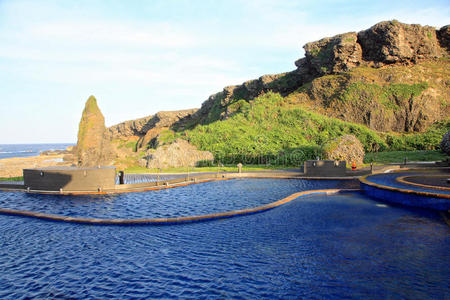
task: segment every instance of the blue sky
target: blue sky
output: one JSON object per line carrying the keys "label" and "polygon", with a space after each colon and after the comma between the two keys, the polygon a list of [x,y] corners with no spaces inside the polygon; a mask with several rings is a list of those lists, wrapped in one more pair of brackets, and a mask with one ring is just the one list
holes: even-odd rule
{"label": "blue sky", "polygon": [[123,121],[149,115],[161,110],[173,110],[199,107],[208,96],[222,90],[224,86],[236,84],[267,74],[285,72],[295,69],[294,61],[304,56],[303,45],[308,42],[340,33],[365,29],[380,21],[395,19],[404,22],[440,27],[450,23],[449,1],[345,1],[341,0],[319,1],[254,1],[250,0],[204,1],[165,0],[161,1],[78,1],[0,0],[0,129],[0,143],[76,142],[77,129],[84,103],[91,94],[95,96],[109,126]]}

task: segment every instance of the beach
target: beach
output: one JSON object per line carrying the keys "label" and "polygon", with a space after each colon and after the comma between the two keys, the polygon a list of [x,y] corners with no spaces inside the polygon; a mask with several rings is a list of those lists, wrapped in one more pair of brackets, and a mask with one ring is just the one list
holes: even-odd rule
{"label": "beach", "polygon": [[63,156],[66,154],[56,154],[52,155],[44,155],[28,157],[17,157],[2,159],[0,159],[0,177],[13,177],[22,176],[23,174],[22,170],[28,168],[44,167],[59,166],[70,166],[72,162],[67,162],[63,161]]}

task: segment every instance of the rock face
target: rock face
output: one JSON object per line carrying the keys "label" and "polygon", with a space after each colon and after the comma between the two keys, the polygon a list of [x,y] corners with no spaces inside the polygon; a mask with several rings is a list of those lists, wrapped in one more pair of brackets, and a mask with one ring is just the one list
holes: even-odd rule
{"label": "rock face", "polygon": [[304,77],[301,77],[297,71],[292,71],[292,72],[270,75],[264,75],[257,79],[247,81],[239,85],[225,87],[221,92],[212,95],[204,102],[199,110],[193,115],[193,119],[198,123],[204,124],[218,120],[224,120],[231,116],[234,112],[229,106],[238,100],[244,99],[248,101],[266,92],[271,91],[286,95],[294,91],[302,84]]}
{"label": "rock face", "polygon": [[198,162],[203,161],[212,161],[214,158],[211,152],[205,151],[200,151],[194,146],[190,144],[186,141],[181,139],[177,139],[174,143],[168,145],[164,145],[157,148],[154,152],[149,154],[147,168],[158,168],[181,167],[192,167],[196,166]]}
{"label": "rock face", "polygon": [[199,109],[186,109],[188,110],[170,111],[162,111],[150,116],[134,120],[122,122],[122,123],[112,126],[107,129],[107,135],[110,140],[119,139],[123,140],[132,138],[137,140],[136,149],[139,150],[144,150],[153,143],[161,131],[172,128],[183,129],[186,123],[192,121],[193,115]]}
{"label": "rock face", "polygon": [[[322,75],[329,73],[336,73],[346,71],[358,66],[361,64],[362,52],[361,46],[357,41],[357,34],[353,32],[342,34],[329,38],[322,39],[316,42],[308,43],[304,46],[306,59],[306,65],[309,65],[310,70],[313,74]],[[297,61],[296,64],[301,69],[303,61]]]}
{"label": "rock face", "polygon": [[105,137],[106,130],[104,118],[97,104],[97,102],[94,96],[90,96],[86,103],[83,111],[81,120],[79,125],[78,138],[76,149],[77,165],[81,167],[93,167],[101,165],[109,164],[111,160],[109,142]]}
{"label": "rock face", "polygon": [[162,111],[150,116],[134,120],[126,121],[110,127],[107,129],[110,139],[118,139],[126,137],[135,136],[143,137],[150,129],[155,128],[170,127],[181,121],[188,121],[191,115],[199,109],[186,109],[188,110],[170,111]]}
{"label": "rock face", "polygon": [[423,132],[434,122],[444,120],[450,115],[450,87],[447,83],[450,76],[450,61],[441,59],[421,62],[410,66],[403,65],[389,66],[377,69],[363,67],[344,73],[319,77],[315,79],[305,87],[303,91],[292,95],[292,101],[328,116],[364,125],[372,129],[379,131],[412,132]]}
{"label": "rock face", "polygon": [[443,152],[450,156],[450,131],[443,135],[442,140],[440,144],[440,147]]}
{"label": "rock face", "polygon": [[440,45],[444,50],[445,48],[447,52],[450,51],[450,25],[446,25],[439,30],[437,32],[437,36],[439,40]]}
{"label": "rock face", "polygon": [[346,161],[348,165],[351,165],[354,160],[358,166],[363,163],[364,155],[365,155],[364,148],[361,142],[353,135],[344,135],[331,141],[324,146],[324,153],[325,159],[334,160],[341,160]]}
{"label": "rock face", "polygon": [[137,146],[140,149],[144,149],[146,146],[149,147],[157,146],[156,142],[161,132],[170,129],[167,127],[156,127],[147,131],[147,132],[144,137],[139,140]]}
{"label": "rock face", "polygon": [[429,26],[425,26],[404,24],[394,20],[379,23],[367,30],[358,33],[358,40],[361,45],[363,53],[363,59],[366,61],[371,61],[382,64],[403,63],[413,63],[420,60],[441,57],[443,53],[438,41],[435,28]]}
{"label": "rock face", "polygon": [[404,24],[395,20],[381,22],[364,31],[357,33],[353,32],[342,34],[329,38],[325,38],[315,42],[308,43],[304,46],[305,52],[305,59],[295,62],[298,68],[308,68],[310,73],[318,76],[348,71],[357,66],[364,65],[376,68],[396,63],[407,64],[412,64],[425,59],[432,59],[444,56],[448,50],[449,34],[447,26],[438,31],[434,27]]}

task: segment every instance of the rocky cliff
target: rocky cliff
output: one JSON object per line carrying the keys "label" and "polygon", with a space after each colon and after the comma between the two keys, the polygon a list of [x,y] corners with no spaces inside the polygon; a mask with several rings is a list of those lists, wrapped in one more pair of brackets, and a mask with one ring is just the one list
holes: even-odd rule
{"label": "rocky cliff", "polygon": [[86,102],[79,125],[78,138],[76,149],[76,163],[81,167],[94,167],[100,165],[107,165],[111,163],[111,151],[109,141],[105,136],[106,130],[104,117],[99,108],[96,100],[94,96],[90,96]]}
{"label": "rocky cliff", "polygon": [[[277,92],[284,96],[297,91],[306,92],[295,101],[320,109],[327,115],[363,124],[377,130],[388,131],[424,131],[428,125],[440,120],[449,114],[449,65],[448,55],[450,41],[449,26],[445,26],[438,30],[429,26],[403,24],[394,20],[379,23],[364,31],[346,33],[308,43],[304,46],[305,56],[295,62],[297,69],[290,72],[273,75],[265,75],[255,80],[248,81],[240,85],[227,87],[222,91],[211,96],[203,103],[201,108],[195,115],[197,122],[203,124],[225,119],[232,115],[235,111],[232,104],[242,99],[249,101],[258,96],[269,91]],[[335,101],[353,93],[352,101],[341,105]],[[378,90],[380,94],[375,101],[367,88]]]}
{"label": "rocky cliff", "polygon": [[187,110],[169,111],[161,111],[153,115],[138,119],[134,120],[126,121],[110,127],[107,129],[108,135],[111,139],[117,138],[121,138],[133,136],[144,136],[147,132],[149,130],[153,128],[161,128],[165,127],[167,128],[180,123],[188,121],[190,116],[199,109],[185,109]]}
{"label": "rocky cliff", "polygon": [[192,115],[199,109],[186,109],[188,110],[170,111],[162,111],[146,117],[134,120],[126,121],[116,125],[112,126],[107,129],[107,135],[110,140],[118,139],[122,140],[126,140],[130,139],[137,140],[137,149],[141,149],[146,147],[153,140],[158,137],[160,132],[171,128],[175,128],[182,130],[184,125],[192,120]]}

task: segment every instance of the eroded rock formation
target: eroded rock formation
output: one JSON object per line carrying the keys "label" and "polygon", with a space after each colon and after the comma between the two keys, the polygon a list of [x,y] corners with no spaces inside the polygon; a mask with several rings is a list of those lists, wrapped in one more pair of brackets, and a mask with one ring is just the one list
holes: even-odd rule
{"label": "eroded rock formation", "polygon": [[111,162],[111,151],[109,141],[105,136],[106,130],[104,117],[97,105],[97,102],[94,96],[90,96],[85,105],[79,127],[78,136],[78,140],[76,148],[76,162],[79,167],[93,167],[101,165],[109,165]]}
{"label": "eroded rock formation", "polygon": [[108,128],[108,135],[111,139],[118,138],[128,137],[133,136],[144,136],[147,132],[149,130],[153,128],[171,127],[178,122],[183,121],[188,121],[189,117],[199,109],[186,109],[188,110],[170,111],[162,111],[152,115],[142,118],[123,122]]}
{"label": "eroded rock formation", "polygon": [[358,41],[361,45],[363,53],[363,59],[366,61],[372,61],[382,65],[396,63],[403,63],[410,64],[425,59],[437,58],[442,56],[443,52],[439,44],[437,37],[437,32],[435,28],[430,26],[423,26],[415,24],[405,24],[395,21],[389,21],[381,22],[373,26],[369,29],[362,31],[358,33]]}
{"label": "eroded rock formation", "polygon": [[117,139],[125,139],[134,138],[138,140],[137,145],[137,149],[143,149],[163,130],[174,127],[181,130],[185,124],[192,120],[192,115],[199,109],[186,109],[188,110],[170,111],[162,111],[150,116],[134,120],[126,121],[107,128],[107,135],[110,140]]}

